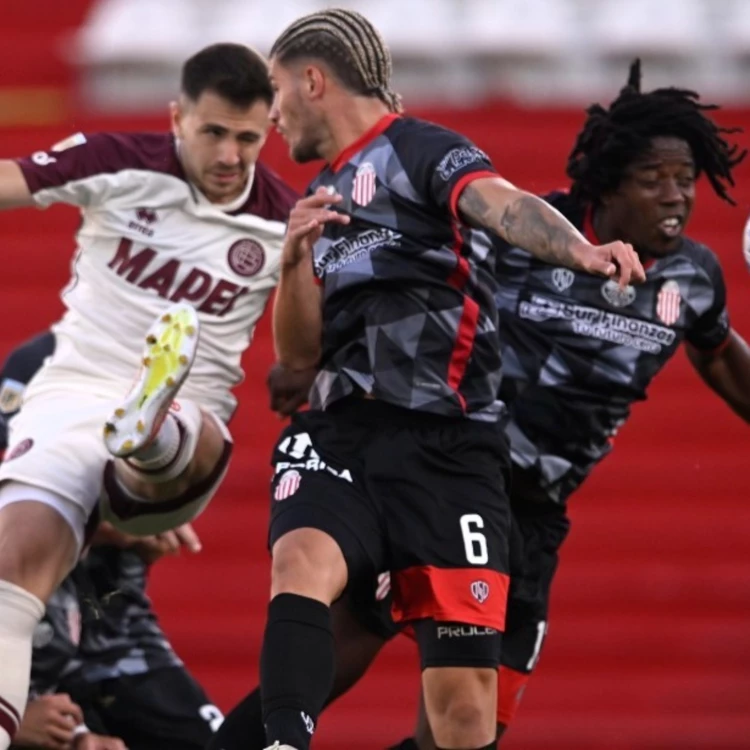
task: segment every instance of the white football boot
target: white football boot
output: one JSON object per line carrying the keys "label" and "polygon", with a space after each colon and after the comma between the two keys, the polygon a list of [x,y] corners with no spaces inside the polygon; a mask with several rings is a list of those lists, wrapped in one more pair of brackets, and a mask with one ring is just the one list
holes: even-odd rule
{"label": "white football boot", "polygon": [[188,375],[196,354],[199,340],[199,322],[196,310],[190,305],[180,303],[171,306],[153,323],[146,335],[141,367],[134,385],[121,404],[116,407],[104,426],[104,441],[109,452],[116,457],[129,457],[150,442],[157,434],[178,392]]}

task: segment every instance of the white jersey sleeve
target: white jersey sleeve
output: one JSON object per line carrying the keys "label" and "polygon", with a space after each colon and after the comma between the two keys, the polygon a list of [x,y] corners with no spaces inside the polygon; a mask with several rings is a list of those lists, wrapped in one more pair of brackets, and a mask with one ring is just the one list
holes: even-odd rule
{"label": "white jersey sleeve", "polygon": [[281,251],[288,213],[297,195],[263,163],[256,164],[243,194],[232,205],[212,205],[187,178],[181,166],[176,143],[170,134],[123,133],[74,136],[53,148],[18,161],[37,206],[43,207],[59,202],[77,205],[82,215],[71,281],[62,294],[68,313],[54,328],[59,340],[72,342],[72,346],[61,345],[44,373],[44,382],[72,372],[70,387],[94,388],[109,382],[113,392],[129,387],[139,360],[142,337],[154,318],[172,302],[184,301],[195,307],[202,322],[199,352],[183,394],[227,419],[235,402],[230,390],[242,379],[241,356],[250,343],[254,329],[278,280]]}

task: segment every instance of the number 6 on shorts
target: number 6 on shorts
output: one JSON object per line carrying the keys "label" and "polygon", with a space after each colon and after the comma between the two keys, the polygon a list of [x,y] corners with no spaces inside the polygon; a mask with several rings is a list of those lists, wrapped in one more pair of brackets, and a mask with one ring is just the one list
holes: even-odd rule
{"label": "number 6 on shorts", "polygon": [[486,565],[489,559],[488,555],[487,542],[484,534],[476,529],[484,529],[484,519],[478,514],[463,514],[459,520],[465,548],[466,558],[469,563],[476,565]]}

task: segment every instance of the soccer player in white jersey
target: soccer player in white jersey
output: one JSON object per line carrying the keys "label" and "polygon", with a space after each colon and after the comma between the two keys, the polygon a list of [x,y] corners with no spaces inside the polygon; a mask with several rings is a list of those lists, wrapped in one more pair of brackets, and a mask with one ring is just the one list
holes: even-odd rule
{"label": "soccer player in white jersey", "polygon": [[58,347],[28,387],[21,412],[12,422],[8,451],[0,472],[0,750],[7,750],[23,713],[28,691],[32,635],[49,596],[73,566],[85,542],[86,530],[101,516],[133,533],[149,533],[181,524],[204,508],[226,471],[232,444],[226,425],[236,405],[230,390],[241,380],[240,358],[276,282],[286,217],[295,195],[257,159],[267,133],[269,109],[273,96],[264,59],[241,45],[220,44],[204,49],[184,64],[179,101],[171,105],[172,133],[76,135],[27,159],[0,161],[0,208],[67,203],[79,207],[82,215],[72,281],[62,294],[68,312],[54,327]]}

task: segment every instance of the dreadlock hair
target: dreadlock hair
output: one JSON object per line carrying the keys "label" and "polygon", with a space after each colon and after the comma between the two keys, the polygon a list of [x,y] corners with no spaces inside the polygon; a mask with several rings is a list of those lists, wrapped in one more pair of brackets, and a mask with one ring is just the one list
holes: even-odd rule
{"label": "dreadlock hair", "polygon": [[304,16],[289,26],[273,44],[270,55],[283,63],[302,58],[312,58],[324,61],[342,84],[354,94],[378,98],[386,104],[391,112],[398,113],[402,111],[401,98],[391,89],[392,61],[387,45],[377,29],[361,14],[347,9],[327,9]]}
{"label": "dreadlock hair", "polygon": [[720,108],[715,105],[699,104],[699,95],[693,91],[669,87],[642,93],[640,60],[636,59],[631,65],[627,84],[607,109],[596,103],[588,108],[586,122],[575,143],[567,164],[566,173],[572,181],[571,196],[578,204],[596,204],[601,196],[617,189],[628,166],[638,157],[649,150],[653,137],[675,137],[687,142],[692,152],[698,176],[704,172],[714,191],[722,199],[735,206],[727,187],[735,185],[732,172],[748,152],[729,142],[722,136],[742,132],[742,128],[721,128],[704,113]]}

